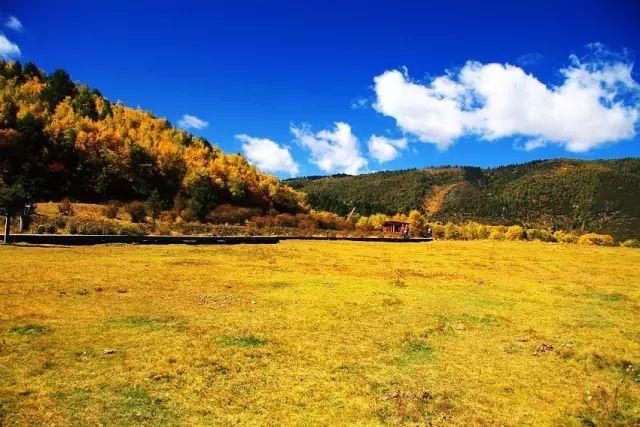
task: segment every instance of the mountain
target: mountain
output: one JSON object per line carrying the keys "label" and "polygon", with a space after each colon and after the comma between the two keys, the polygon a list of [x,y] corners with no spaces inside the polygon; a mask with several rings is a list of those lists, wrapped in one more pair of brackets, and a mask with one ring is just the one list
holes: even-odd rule
{"label": "mountain", "polygon": [[311,208],[346,214],[354,207],[357,213],[364,215],[375,213],[406,213],[412,209],[424,211],[434,220],[446,222],[473,220],[486,223],[521,224],[525,226],[582,231],[587,230],[611,234],[621,239],[640,237],[640,158],[589,161],[566,159],[556,159],[484,169],[473,167],[443,167],[380,172],[355,176],[343,175],[297,178],[284,181],[291,186],[307,194]]}
{"label": "mountain", "polygon": [[151,199],[165,209],[174,208],[201,220],[216,206],[224,203],[259,208],[263,211],[296,212],[303,208],[301,195],[273,176],[261,172],[241,155],[224,153],[204,139],[190,134],[173,126],[165,119],[155,117],[152,113],[111,102],[97,90],[73,81],[63,69],[47,74],[31,63],[24,66],[19,62],[0,61],[0,191],[10,189],[15,193],[17,188],[32,200],[59,200],[66,197],[85,202],[144,200]]}

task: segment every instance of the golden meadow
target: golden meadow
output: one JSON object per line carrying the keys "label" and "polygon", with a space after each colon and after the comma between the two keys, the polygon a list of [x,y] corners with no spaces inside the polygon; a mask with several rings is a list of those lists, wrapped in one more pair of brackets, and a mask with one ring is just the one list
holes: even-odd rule
{"label": "golden meadow", "polygon": [[382,243],[286,241],[270,246],[163,246],[109,245],[71,248],[10,245],[0,247],[0,416],[3,425],[209,425],[213,424],[356,425],[418,424],[453,425],[637,425],[640,420],[640,250],[630,248],[499,240],[479,240],[400,244]]}

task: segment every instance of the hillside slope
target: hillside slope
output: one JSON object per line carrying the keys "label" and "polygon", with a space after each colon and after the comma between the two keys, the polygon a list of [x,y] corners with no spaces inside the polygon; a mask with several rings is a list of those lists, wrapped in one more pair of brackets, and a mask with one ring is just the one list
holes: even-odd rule
{"label": "hillside slope", "polygon": [[364,215],[380,212],[390,214],[417,209],[427,213],[436,221],[458,221],[473,220],[492,223],[519,223],[526,226],[598,231],[612,234],[619,238],[639,237],[640,233],[640,158],[588,161],[564,159],[547,160],[488,169],[469,167],[445,167],[374,173],[356,176],[339,175],[328,177],[297,178],[286,181],[291,186],[307,194],[310,205],[314,208],[345,214],[355,207],[357,212]]}
{"label": "hillside slope", "polygon": [[301,208],[301,196],[273,176],[262,173],[242,156],[226,154],[202,138],[194,136],[145,111],[111,103],[96,90],[72,80],[63,69],[47,74],[31,63],[23,67],[19,62],[0,62],[0,188],[18,186],[33,200],[57,200],[66,197],[85,202],[143,200],[152,198],[166,209],[173,207],[188,211],[200,220],[217,205],[224,203],[260,208],[264,211],[295,212]]}

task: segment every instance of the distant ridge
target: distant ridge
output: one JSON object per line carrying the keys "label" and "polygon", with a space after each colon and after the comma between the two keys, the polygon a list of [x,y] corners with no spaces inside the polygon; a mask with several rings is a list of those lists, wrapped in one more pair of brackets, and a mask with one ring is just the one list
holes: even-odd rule
{"label": "distant ridge", "polygon": [[590,161],[559,158],[490,168],[459,166],[448,166],[380,172],[353,176],[343,174],[326,177],[316,176],[290,179],[285,182],[294,188],[306,193],[310,207],[346,215],[354,206],[358,213],[365,215],[379,212],[388,214],[403,213],[416,209],[427,213],[436,221],[460,221],[473,220],[492,223],[519,224],[526,226],[598,231],[611,234],[622,239],[640,236],[640,158],[629,158]]}

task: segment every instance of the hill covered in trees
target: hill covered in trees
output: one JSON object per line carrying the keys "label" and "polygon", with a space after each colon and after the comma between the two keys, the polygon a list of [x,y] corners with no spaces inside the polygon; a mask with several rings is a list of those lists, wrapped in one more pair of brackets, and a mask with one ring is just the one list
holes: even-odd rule
{"label": "hill covered in trees", "polygon": [[260,172],[242,156],[224,153],[204,139],[192,135],[145,111],[111,103],[97,90],[73,81],[63,69],[47,74],[31,63],[23,67],[20,62],[0,62],[0,189],[11,195],[24,194],[30,200],[59,200],[66,197],[85,202],[151,200],[165,209],[176,207],[201,220],[215,207],[224,203],[259,208],[264,212],[298,212],[302,207],[302,196],[274,177]]}
{"label": "hill covered in trees", "polygon": [[640,158],[587,161],[563,159],[546,160],[487,169],[472,167],[445,167],[383,172],[354,176],[344,175],[298,178],[284,181],[293,187],[306,193],[311,207],[345,215],[354,207],[359,214],[384,213],[388,214],[407,213],[412,209],[423,210],[432,220],[461,222],[469,220],[498,224],[522,224],[523,226],[582,231],[589,230],[612,234],[619,238],[637,238],[640,234]]}

